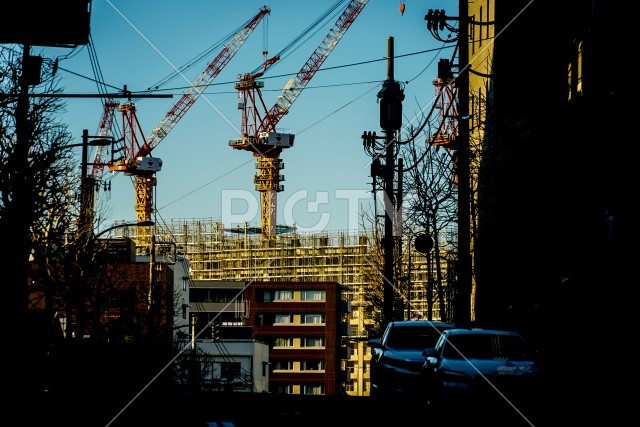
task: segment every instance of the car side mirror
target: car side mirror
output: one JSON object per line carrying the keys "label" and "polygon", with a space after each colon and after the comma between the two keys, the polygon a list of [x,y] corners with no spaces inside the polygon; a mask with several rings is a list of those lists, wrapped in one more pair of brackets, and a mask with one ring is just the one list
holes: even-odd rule
{"label": "car side mirror", "polygon": [[435,357],[437,354],[437,352],[435,348],[428,348],[423,350],[422,355],[426,358]]}

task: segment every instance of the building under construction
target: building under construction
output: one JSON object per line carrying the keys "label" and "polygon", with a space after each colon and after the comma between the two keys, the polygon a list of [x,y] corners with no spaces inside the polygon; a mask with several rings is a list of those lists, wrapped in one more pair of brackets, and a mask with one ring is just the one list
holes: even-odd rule
{"label": "building under construction", "polygon": [[[274,239],[264,239],[258,227],[225,228],[220,220],[212,218],[199,219],[173,219],[153,227],[123,227],[116,230],[120,235],[132,237],[141,232],[154,234],[135,239],[141,242],[153,241],[156,246],[155,253],[160,248],[176,252],[190,259],[190,280],[310,282],[326,281],[337,282],[344,286],[342,293],[344,299],[350,302],[351,311],[349,315],[350,339],[344,343],[350,350],[350,356],[344,367],[350,377],[346,392],[355,395],[367,395],[369,350],[366,344],[368,329],[374,325],[370,294],[378,283],[381,290],[383,268],[380,240],[373,232],[321,232],[301,233],[286,227],[280,228]],[[416,251],[413,246],[407,244],[403,253],[395,288],[404,302],[404,318],[444,320],[448,318],[447,305],[440,302],[450,300],[446,283],[442,287],[434,285],[438,276],[448,282],[448,265],[444,252],[440,266],[440,276],[435,272],[435,262],[429,257]],[[138,251],[149,251],[145,245],[138,245]]]}

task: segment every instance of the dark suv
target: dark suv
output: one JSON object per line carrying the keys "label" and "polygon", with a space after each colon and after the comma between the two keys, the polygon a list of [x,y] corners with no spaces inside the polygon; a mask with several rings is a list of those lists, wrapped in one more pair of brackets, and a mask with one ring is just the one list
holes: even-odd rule
{"label": "dark suv", "polygon": [[434,348],[424,350],[425,362],[423,367],[424,389],[431,393],[428,400],[457,404],[466,398],[468,402],[483,402],[493,399],[502,399],[512,403],[516,401],[523,402],[530,396],[536,395],[539,389],[541,378],[541,367],[536,353],[532,351],[523,337],[516,332],[490,329],[457,329],[444,332]]}
{"label": "dark suv", "polygon": [[417,320],[393,321],[388,324],[381,338],[373,338],[368,341],[372,354],[370,365],[371,396],[416,394],[420,392],[421,382],[420,372],[425,361],[423,350],[434,347],[443,331],[455,328],[453,324],[435,321]]}

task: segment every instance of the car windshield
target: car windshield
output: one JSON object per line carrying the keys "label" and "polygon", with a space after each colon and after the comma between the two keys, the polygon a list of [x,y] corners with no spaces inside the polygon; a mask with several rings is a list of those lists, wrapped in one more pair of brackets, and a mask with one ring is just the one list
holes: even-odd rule
{"label": "car windshield", "polygon": [[519,360],[532,358],[527,344],[520,337],[512,335],[478,334],[463,334],[448,337],[443,352],[444,357],[450,359],[462,359],[463,357],[469,359],[514,359]]}
{"label": "car windshield", "polygon": [[387,339],[386,346],[393,348],[397,348],[422,350],[422,349],[434,347],[440,335],[440,334],[436,328],[431,326],[412,326],[408,327],[395,327],[390,330]]}

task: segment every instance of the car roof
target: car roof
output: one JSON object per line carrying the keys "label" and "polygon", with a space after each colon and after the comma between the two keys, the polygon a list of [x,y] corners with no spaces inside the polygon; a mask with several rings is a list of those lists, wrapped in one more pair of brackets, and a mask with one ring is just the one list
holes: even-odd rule
{"label": "car roof", "polygon": [[455,328],[442,332],[450,335],[454,335],[477,334],[481,334],[504,335],[520,335],[514,331],[493,329],[471,328]]}
{"label": "car roof", "polygon": [[455,325],[450,323],[438,321],[420,320],[405,320],[403,321],[394,321],[390,322],[390,325],[403,327],[408,326],[406,327],[423,326],[430,326],[450,328],[455,328]]}

